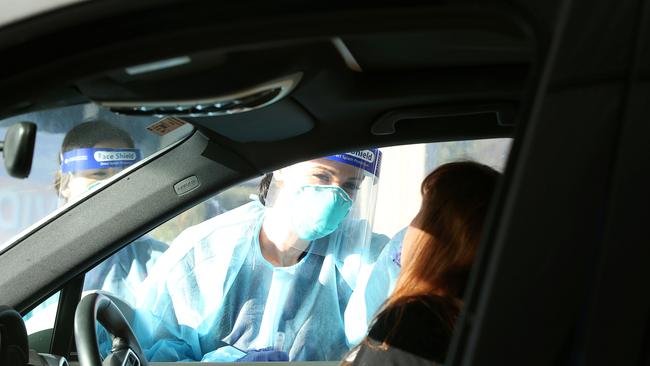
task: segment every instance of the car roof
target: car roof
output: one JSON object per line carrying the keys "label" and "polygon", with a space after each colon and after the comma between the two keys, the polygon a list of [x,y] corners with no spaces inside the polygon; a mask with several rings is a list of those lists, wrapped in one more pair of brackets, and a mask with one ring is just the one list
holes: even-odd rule
{"label": "car roof", "polygon": [[[531,33],[516,11],[504,11],[500,1],[494,7],[476,11],[461,3],[451,6],[433,6],[424,2],[376,6],[332,6],[326,11],[297,6],[291,2],[262,6],[242,19],[230,16],[225,22],[221,13],[239,14],[237,4],[218,5],[219,11],[203,19],[195,15],[215,6],[205,1],[185,2],[182,9],[158,5],[148,17],[138,16],[147,10],[145,5],[128,14],[117,14],[108,21],[94,20],[96,8],[115,12],[124,1],[81,4],[64,23],[64,12],[54,13],[39,31],[44,32],[50,24],[66,23],[55,33],[49,32],[21,45],[14,45],[13,33],[38,33],[26,23],[0,33],[0,44],[7,47],[0,51],[8,66],[3,71],[2,90],[13,90],[4,97],[5,113],[17,114],[58,105],[89,101],[133,103],[144,101],[191,99],[200,100],[208,97],[235,92],[298,72],[302,77],[289,96],[263,110],[229,116],[190,118],[191,122],[222,146],[239,155],[257,170],[264,171],[288,160],[320,155],[351,146],[377,146],[389,144],[394,137],[368,132],[375,123],[410,124],[401,130],[399,140],[417,142],[430,122],[440,126],[437,138],[508,136],[512,134],[514,121],[533,61],[534,43]],[[20,47],[42,48],[49,57],[63,59],[78,66],[57,71],[54,62],[35,72],[29,61],[20,59]],[[124,67],[180,57],[192,59],[186,65],[145,74],[129,75]],[[171,10],[192,12],[193,24],[150,22],[146,19],[167,19]],[[305,156],[296,156],[293,148],[287,149],[284,140],[299,139]],[[38,97],[31,85],[36,81],[54,87]],[[79,38],[79,28],[96,35],[91,45]],[[243,30],[223,36],[224,30],[235,24]],[[275,14],[260,21],[258,13]],[[264,33],[249,32],[245,29],[264,29]],[[299,34],[289,31],[297,26],[303,29]],[[350,68],[350,58],[361,70]],[[379,121],[385,115],[393,121]],[[181,13],[172,19],[184,19]],[[66,39],[64,47],[57,39]]]}

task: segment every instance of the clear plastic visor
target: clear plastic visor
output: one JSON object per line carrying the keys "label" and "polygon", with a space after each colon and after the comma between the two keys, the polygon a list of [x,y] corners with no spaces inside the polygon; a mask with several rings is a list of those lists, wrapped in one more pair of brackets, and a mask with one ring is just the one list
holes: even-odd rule
{"label": "clear plastic visor", "polygon": [[79,199],[86,193],[101,186],[108,179],[142,159],[140,150],[134,148],[120,147],[95,147],[93,148],[80,148],[67,151],[61,154],[59,158],[60,162],[60,168],[55,181],[61,204]]}
{"label": "clear plastic visor", "polygon": [[303,256],[308,254],[325,255],[343,250],[351,250],[361,253],[368,249],[376,200],[380,153],[376,150],[366,150],[366,161],[369,155],[375,158],[372,164],[359,165],[363,160],[355,159],[355,153],[342,154],[303,162],[275,171],[265,201],[265,216],[262,228],[263,234],[283,250],[293,250]]}

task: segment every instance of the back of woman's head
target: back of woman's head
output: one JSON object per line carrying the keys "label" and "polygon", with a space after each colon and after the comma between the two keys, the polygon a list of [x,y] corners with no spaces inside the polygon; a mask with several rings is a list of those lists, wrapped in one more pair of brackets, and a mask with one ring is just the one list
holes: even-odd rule
{"label": "back of woman's head", "polygon": [[394,293],[391,299],[429,294],[460,299],[463,294],[472,264],[477,252],[490,200],[497,184],[499,173],[490,167],[474,162],[456,162],[442,165],[426,177],[421,186],[422,202],[420,210],[414,219],[409,229],[417,233],[405,246],[409,245],[408,258],[404,258],[407,251],[403,252],[403,267]]}
{"label": "back of woman's head", "polygon": [[[362,343],[375,349],[376,344],[368,340],[378,341],[381,350],[393,345],[424,358],[442,363],[446,356],[446,352],[460,308],[461,300],[473,261],[476,255],[491,197],[498,181],[499,173],[490,167],[474,162],[457,162],[442,165],[427,176],[421,185],[422,203],[419,211],[409,227],[404,238],[401,258],[402,268],[393,292],[375,318],[369,334]],[[409,345],[399,340],[412,333],[417,334],[419,344],[407,349]],[[421,325],[427,331],[414,331],[413,326]],[[429,310],[422,312],[423,307]]]}

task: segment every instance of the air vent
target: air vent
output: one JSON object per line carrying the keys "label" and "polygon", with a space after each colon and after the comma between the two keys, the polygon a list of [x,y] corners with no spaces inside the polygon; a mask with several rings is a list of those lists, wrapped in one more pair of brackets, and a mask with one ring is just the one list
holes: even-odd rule
{"label": "air vent", "polygon": [[303,73],[297,73],[244,90],[236,93],[197,100],[167,101],[130,102],[97,101],[102,105],[119,114],[139,116],[154,116],[158,117],[169,116],[175,116],[194,117],[228,115],[250,111],[275,103],[290,93],[298,83]]}

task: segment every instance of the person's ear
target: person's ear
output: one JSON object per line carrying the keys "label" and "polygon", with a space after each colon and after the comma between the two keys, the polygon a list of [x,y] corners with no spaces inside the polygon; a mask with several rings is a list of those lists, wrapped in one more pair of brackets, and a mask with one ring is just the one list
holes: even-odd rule
{"label": "person's ear", "polygon": [[68,174],[62,174],[59,172],[57,172],[56,182],[55,184],[55,188],[57,188],[58,192],[59,195],[66,200],[69,200],[70,196],[70,187],[69,189],[70,175]]}

